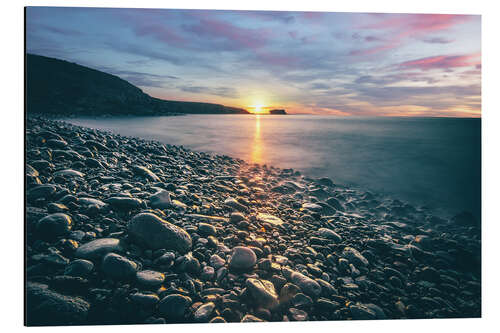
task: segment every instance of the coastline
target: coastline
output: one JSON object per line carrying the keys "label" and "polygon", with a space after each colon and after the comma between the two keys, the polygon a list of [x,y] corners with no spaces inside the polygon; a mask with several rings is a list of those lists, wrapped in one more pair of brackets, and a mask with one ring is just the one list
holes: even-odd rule
{"label": "coastline", "polygon": [[[126,137],[55,121],[27,117],[27,197],[26,204],[28,325],[189,322],[317,320],[480,317],[480,228],[465,215],[447,221],[397,200],[379,201],[378,197],[361,191],[335,186],[333,180],[304,178],[294,170],[252,165],[242,160],[220,155],[213,155],[152,141]],[[147,216],[147,226],[138,231],[132,227],[144,213],[169,222],[168,243],[153,246],[145,240],[149,228],[156,228],[155,217]],[[51,309],[40,306],[47,299],[53,300]],[[123,274],[117,274],[107,267],[118,267]],[[184,310],[176,313],[172,301]],[[63,317],[55,312],[62,309],[67,312]]]}

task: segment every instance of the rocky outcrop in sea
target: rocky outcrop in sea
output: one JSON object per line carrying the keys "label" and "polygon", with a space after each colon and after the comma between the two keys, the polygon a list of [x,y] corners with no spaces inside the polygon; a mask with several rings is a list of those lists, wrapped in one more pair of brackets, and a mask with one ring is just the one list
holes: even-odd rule
{"label": "rocky outcrop in sea", "polygon": [[333,179],[308,179],[295,170],[252,164],[226,156],[217,156],[151,141],[127,137],[41,118],[28,118],[26,126],[26,324],[33,325],[204,323],[322,320],[479,317],[481,313],[481,249],[480,226],[470,214],[462,213],[450,219],[440,218],[425,208],[414,207],[407,203],[336,185]]}

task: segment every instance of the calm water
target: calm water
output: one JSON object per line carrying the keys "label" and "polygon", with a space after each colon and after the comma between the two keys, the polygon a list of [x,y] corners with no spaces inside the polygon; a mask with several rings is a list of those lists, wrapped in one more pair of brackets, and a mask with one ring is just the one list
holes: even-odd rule
{"label": "calm water", "polygon": [[325,116],[293,115],[284,116],[222,115],[187,115],[189,116],[92,119],[69,119],[74,124],[107,130],[124,135],[158,140],[164,143],[180,145],[197,150],[229,155],[254,162],[299,170],[305,175],[313,177],[330,177],[335,183],[353,186],[405,200],[415,204],[444,209],[444,213],[455,213],[462,210],[470,210],[480,219],[481,171],[481,119],[417,118],[341,118]]}

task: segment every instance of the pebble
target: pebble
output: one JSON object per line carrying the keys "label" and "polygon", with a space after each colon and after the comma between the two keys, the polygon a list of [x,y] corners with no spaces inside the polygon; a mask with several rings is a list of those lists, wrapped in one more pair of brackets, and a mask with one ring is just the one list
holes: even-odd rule
{"label": "pebble", "polygon": [[275,216],[269,214],[263,213],[258,213],[256,217],[257,220],[263,223],[268,223],[275,226],[279,226],[283,224],[284,222],[279,218]]}
{"label": "pebble", "polygon": [[122,252],[124,249],[122,245],[120,240],[115,238],[100,238],[84,244],[79,247],[78,248],[75,253],[75,257],[79,258],[88,259],[96,259],[102,257],[111,252]]}
{"label": "pebble", "polygon": [[217,232],[217,230],[213,225],[205,223],[199,223],[198,226],[198,232],[203,236],[216,236]]}
{"label": "pebble", "polygon": [[306,294],[312,297],[316,297],[320,295],[321,293],[321,287],[318,282],[308,277],[301,273],[297,272],[293,272],[291,275],[290,279],[292,283],[296,285]]}
{"label": "pebble", "polygon": [[126,280],[130,278],[135,275],[138,268],[137,264],[127,258],[115,253],[109,253],[104,256],[101,267],[103,273],[110,277],[114,279],[121,280]]}
{"label": "pebble", "polygon": [[149,198],[151,207],[157,209],[155,208],[162,209],[167,209],[172,205],[172,201],[169,192],[165,190],[161,189]]}
{"label": "pebble", "polygon": [[38,221],[37,226],[37,230],[40,235],[46,239],[54,238],[65,235],[71,230],[73,223],[71,217],[66,214],[62,213],[55,213],[46,216]]}
{"label": "pebble", "polygon": [[367,259],[358,251],[355,249],[351,247],[345,247],[342,253],[343,256],[357,267],[364,267],[368,265],[369,263]]}
{"label": "pebble", "polygon": [[265,280],[252,278],[248,278],[245,284],[250,293],[258,304],[266,308],[275,308],[278,304],[278,295],[275,290],[273,283],[269,281]]}
{"label": "pebble", "polygon": [[131,219],[128,225],[128,233],[143,245],[151,249],[161,249],[161,248],[179,251],[180,253],[185,253],[191,249],[192,241],[188,233],[183,229],[170,223],[151,213],[139,213]]}
{"label": "pebble", "polygon": [[233,252],[229,260],[229,267],[238,270],[248,270],[252,268],[256,264],[257,258],[254,252],[250,248],[246,247],[239,246],[234,248],[233,247]]}
{"label": "pebble", "polygon": [[154,288],[160,287],[165,280],[165,274],[156,271],[150,270],[144,270],[142,271],[138,271],[136,274],[136,279],[139,284],[139,285],[147,287]]}
{"label": "pebble", "polygon": [[342,237],[332,230],[327,228],[320,228],[318,231],[318,236],[332,240],[337,243],[341,242],[342,241]]}
{"label": "pebble", "polygon": [[195,321],[200,322],[208,322],[212,315],[214,311],[216,306],[213,302],[209,302],[202,305],[195,311],[194,316]]}
{"label": "pebble", "polygon": [[92,272],[94,268],[94,264],[91,261],[83,259],[76,259],[68,264],[65,268],[64,273],[66,275],[72,276],[85,277],[89,276]]}
{"label": "pebble", "polygon": [[178,319],[182,317],[192,302],[191,298],[183,295],[177,294],[166,295],[159,303],[158,306],[158,311],[160,315],[164,316],[166,320],[173,319]]}

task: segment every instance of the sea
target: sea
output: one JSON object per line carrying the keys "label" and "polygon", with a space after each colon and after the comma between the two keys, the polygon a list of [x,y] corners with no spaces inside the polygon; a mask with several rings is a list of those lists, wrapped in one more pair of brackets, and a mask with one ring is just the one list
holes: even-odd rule
{"label": "sea", "polygon": [[64,119],[73,124],[110,131],[117,134],[155,140],[166,144],[179,145],[195,150],[241,158],[249,162],[299,170],[304,176],[316,178],[329,177],[337,184],[347,186],[408,202],[416,207],[428,207],[447,218],[463,211],[470,211],[477,219],[481,220],[481,119],[458,118],[364,117],[344,117],[309,115],[184,115],[178,116],[143,117],[80,118]]}

